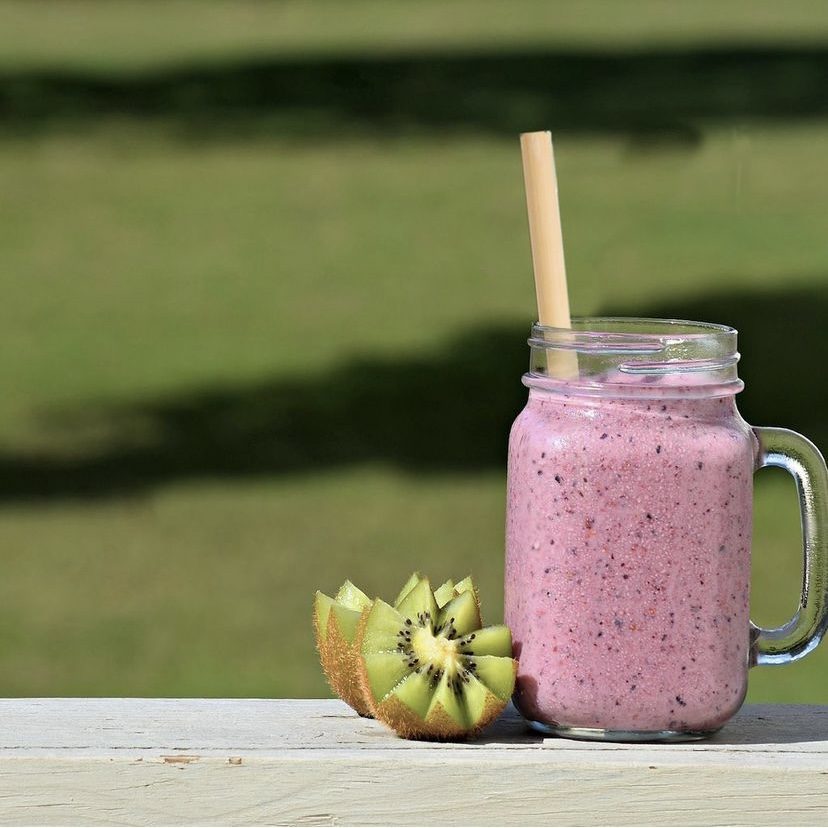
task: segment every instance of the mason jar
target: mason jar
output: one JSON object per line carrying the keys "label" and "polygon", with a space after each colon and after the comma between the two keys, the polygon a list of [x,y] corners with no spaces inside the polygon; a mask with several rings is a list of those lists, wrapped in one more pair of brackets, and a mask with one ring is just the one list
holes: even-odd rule
{"label": "mason jar", "polygon": [[[746,695],[748,668],[755,664],[782,664],[802,657],[817,645],[826,628],[828,476],[822,455],[805,437],[786,429],[750,427],[738,413],[735,395],[744,387],[737,374],[736,330],[716,324],[656,319],[592,318],[574,320],[572,331],[534,325],[529,342],[528,402],[512,426],[509,444],[505,593],[505,613],[520,664],[514,703],[537,730],[577,738],[631,741],[696,739],[716,732],[740,707]],[[805,576],[798,613],[780,629],[760,629],[749,621],[753,474],[763,466],[780,466],[792,474],[798,486],[803,528]]]}

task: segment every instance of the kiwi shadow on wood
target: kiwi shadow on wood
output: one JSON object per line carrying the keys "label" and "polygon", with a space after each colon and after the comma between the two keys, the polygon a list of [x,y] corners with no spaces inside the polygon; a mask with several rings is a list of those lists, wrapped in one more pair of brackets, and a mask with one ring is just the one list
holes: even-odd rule
{"label": "kiwi shadow on wood", "polygon": [[542,743],[547,737],[543,734],[531,728],[511,702],[498,719],[491,725],[482,731],[470,744],[475,745],[517,744]]}
{"label": "kiwi shadow on wood", "polygon": [[[198,389],[147,400],[42,413],[45,430],[64,435],[73,452],[0,450],[0,501],[106,497],[139,494],[171,482],[212,479],[226,480],[300,475],[360,464],[384,464],[414,475],[503,473],[509,428],[527,398],[520,378],[528,363],[528,321],[485,323],[437,345],[433,350],[350,358],[317,375],[279,376],[256,383]],[[733,324],[740,330],[740,347],[744,355],[739,371],[748,385],[739,402],[744,416],[755,425],[780,425],[801,431],[823,449],[828,448],[828,385],[821,376],[828,351],[828,291],[815,279],[811,286],[763,292],[732,291],[634,309],[636,315],[689,318]],[[99,442],[77,444],[76,435],[90,432],[107,435]],[[615,312],[634,312],[629,308],[606,309]]]}

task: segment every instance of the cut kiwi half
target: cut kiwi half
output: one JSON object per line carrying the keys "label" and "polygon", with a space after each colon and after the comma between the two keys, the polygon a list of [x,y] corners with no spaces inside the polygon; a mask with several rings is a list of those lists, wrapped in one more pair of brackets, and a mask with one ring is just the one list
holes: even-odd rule
{"label": "cut kiwi half", "polygon": [[517,662],[512,658],[511,635],[506,626],[483,628],[476,591],[470,581],[441,608],[435,594],[444,598],[458,586],[443,584],[434,594],[427,579],[419,579],[396,608],[378,599],[360,617],[357,637],[360,673],[364,694],[374,716],[405,738],[442,740],[459,738],[475,733],[495,719],[508,703],[514,689]]}
{"label": "cut kiwi half", "polygon": [[358,675],[359,652],[356,640],[361,613],[372,606],[372,600],[347,579],[333,598],[317,591],[315,595],[313,621],[320,660],[326,679],[334,692],[362,716],[370,716],[370,708],[366,701]]}

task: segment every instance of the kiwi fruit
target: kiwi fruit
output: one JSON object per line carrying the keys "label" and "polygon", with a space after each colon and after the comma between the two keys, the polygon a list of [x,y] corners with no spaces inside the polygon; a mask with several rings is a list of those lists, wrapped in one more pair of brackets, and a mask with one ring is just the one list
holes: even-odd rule
{"label": "kiwi fruit", "polygon": [[[372,607],[374,603],[368,596],[347,579],[333,598],[319,591],[315,595],[313,618],[317,646],[323,671],[332,690],[361,716],[372,717],[372,705],[370,697],[366,696],[365,683],[361,676],[361,660],[359,642],[360,620]],[[479,617],[479,603],[477,591],[470,576],[456,584],[450,578],[435,591],[436,610],[441,609],[464,592],[468,592],[473,596]],[[414,572],[399,591],[393,607],[400,607],[419,584],[426,580],[419,572]],[[423,595],[424,588],[414,595]],[[417,598],[412,598],[405,606],[409,605]]]}
{"label": "kiwi fruit", "polygon": [[[506,626],[482,627],[477,593],[469,578],[457,586],[448,581],[433,592],[427,579],[420,577],[395,606],[378,599],[360,615],[356,639],[359,673],[365,698],[373,715],[405,738],[440,740],[454,739],[474,734],[495,719],[506,706],[514,689],[517,663],[512,657],[511,633]],[[436,595],[447,601],[441,607]]]}
{"label": "kiwi fruit", "polygon": [[347,579],[333,598],[317,591],[314,602],[313,621],[320,661],[326,678],[332,690],[361,716],[371,716],[370,707],[366,701],[358,675],[359,653],[357,643],[357,635],[361,613],[372,606],[372,600]]}
{"label": "kiwi fruit", "polygon": [[[364,696],[361,684],[358,679],[358,649],[356,645],[356,633],[361,614],[372,606],[373,600],[347,579],[333,598],[317,591],[315,596],[313,618],[317,647],[323,672],[333,692],[362,716],[370,717],[370,706]],[[467,577],[456,586],[450,579],[441,588],[442,606],[458,594],[458,587],[463,584],[465,589],[474,589],[471,579]],[[411,591],[424,577],[418,572],[414,572],[402,587],[393,605],[397,607]]]}

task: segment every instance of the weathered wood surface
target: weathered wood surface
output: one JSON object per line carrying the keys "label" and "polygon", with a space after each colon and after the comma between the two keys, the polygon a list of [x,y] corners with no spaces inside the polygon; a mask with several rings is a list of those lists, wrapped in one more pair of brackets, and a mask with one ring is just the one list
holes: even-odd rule
{"label": "weathered wood surface", "polygon": [[328,700],[0,699],[0,824],[146,824],[619,825],[828,825],[828,708],[800,706],[748,706],[712,741],[679,745],[636,746],[586,743],[544,738],[527,732],[514,711],[503,717],[478,742],[445,745],[400,741],[375,722],[359,718],[340,702]]}

